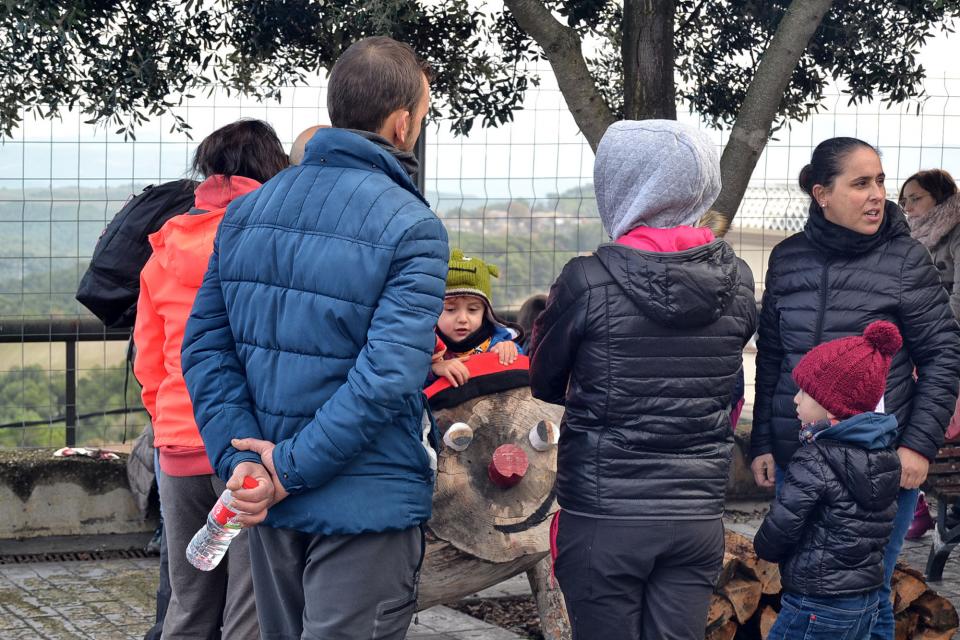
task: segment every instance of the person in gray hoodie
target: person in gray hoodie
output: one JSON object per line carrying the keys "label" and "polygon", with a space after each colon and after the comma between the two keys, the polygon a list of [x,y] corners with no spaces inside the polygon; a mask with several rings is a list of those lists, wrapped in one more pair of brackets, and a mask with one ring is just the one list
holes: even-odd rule
{"label": "person in gray hoodie", "polygon": [[698,224],[720,190],[719,160],[710,140],[699,131],[673,121],[618,121],[607,130],[598,148],[594,174],[600,217],[613,242],[568,263],[551,289],[546,308],[535,323],[532,341],[531,384],[534,397],[565,406],[558,452],[557,497],[562,510],[556,522],[555,572],[565,598],[575,639],[703,639],[710,595],[723,559],[723,504],[732,448],[731,397],[741,372],[743,347],[754,333],[756,314],[752,273],[727,244]]}

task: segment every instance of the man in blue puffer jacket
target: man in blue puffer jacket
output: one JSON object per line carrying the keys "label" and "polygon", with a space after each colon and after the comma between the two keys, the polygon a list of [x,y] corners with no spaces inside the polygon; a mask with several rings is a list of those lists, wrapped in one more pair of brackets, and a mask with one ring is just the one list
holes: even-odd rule
{"label": "man in blue puffer jacket", "polygon": [[[417,576],[423,552],[422,524],[429,519],[434,475],[426,432],[430,426],[421,393],[434,345],[434,329],[442,306],[448,257],[447,233],[411,180],[417,161],[411,152],[429,106],[428,70],[409,46],[379,36],[354,43],[333,66],[328,88],[328,108],[333,128],[319,130],[307,144],[304,160],[231,205],[220,227],[209,267],[188,323],[183,344],[183,369],[202,437],[214,468],[232,489],[245,526],[262,523],[250,530],[251,561],[262,635],[266,639],[403,638],[415,607]],[[259,481],[257,489],[241,490],[241,479],[249,474]]]}

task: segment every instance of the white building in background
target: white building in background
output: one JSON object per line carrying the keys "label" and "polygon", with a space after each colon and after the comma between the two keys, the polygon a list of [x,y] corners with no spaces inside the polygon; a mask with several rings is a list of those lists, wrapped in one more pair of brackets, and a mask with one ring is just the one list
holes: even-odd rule
{"label": "white building in background", "polygon": [[801,230],[806,220],[809,201],[809,197],[795,184],[771,182],[762,186],[753,186],[748,188],[734,222],[735,228],[754,229],[764,229],[780,231],[796,232]]}

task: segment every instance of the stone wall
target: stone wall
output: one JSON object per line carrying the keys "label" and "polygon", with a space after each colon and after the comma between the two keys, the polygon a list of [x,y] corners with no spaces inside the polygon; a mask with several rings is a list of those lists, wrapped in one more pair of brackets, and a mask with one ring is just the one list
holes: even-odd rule
{"label": "stone wall", "polygon": [[[154,518],[142,516],[128,484],[125,456],[116,461],[100,461],[82,457],[54,458],[51,450],[44,449],[22,450],[0,450],[0,540],[65,536],[139,533],[153,530],[156,525]],[[754,484],[748,464],[749,438],[749,422],[742,420],[736,431],[733,458],[727,492],[728,500],[767,499],[772,496],[772,491],[760,489]]]}
{"label": "stone wall", "polygon": [[96,460],[80,457],[54,458],[51,450],[0,450],[0,540],[57,536],[137,533],[152,530],[157,523],[141,515],[128,484],[125,456],[118,460]]}

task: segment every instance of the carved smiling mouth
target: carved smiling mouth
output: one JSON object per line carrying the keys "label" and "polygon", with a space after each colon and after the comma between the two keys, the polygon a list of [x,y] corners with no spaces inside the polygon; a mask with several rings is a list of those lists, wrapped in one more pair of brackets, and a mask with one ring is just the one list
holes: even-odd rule
{"label": "carved smiling mouth", "polygon": [[494,530],[504,533],[515,533],[527,530],[532,528],[544,521],[548,517],[556,495],[555,487],[550,490],[545,500],[532,514],[522,521],[515,523],[503,525],[493,525]]}

